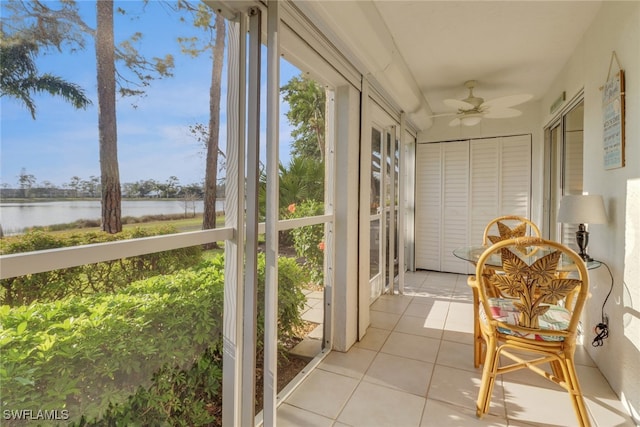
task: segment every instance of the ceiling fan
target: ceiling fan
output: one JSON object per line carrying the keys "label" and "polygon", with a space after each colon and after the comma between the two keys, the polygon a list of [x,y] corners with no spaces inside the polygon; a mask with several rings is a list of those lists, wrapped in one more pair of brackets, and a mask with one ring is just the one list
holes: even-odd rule
{"label": "ceiling fan", "polygon": [[457,115],[448,125],[452,127],[462,125],[469,126],[473,126],[479,123],[484,118],[492,119],[505,118],[510,118],[520,116],[522,112],[511,107],[521,104],[531,99],[534,95],[524,94],[512,95],[501,97],[486,101],[483,98],[474,96],[473,91],[477,82],[473,79],[463,84],[469,89],[469,93],[468,97],[462,100],[452,99],[446,99],[442,101],[449,107],[457,109],[457,113],[442,114],[445,115]]}

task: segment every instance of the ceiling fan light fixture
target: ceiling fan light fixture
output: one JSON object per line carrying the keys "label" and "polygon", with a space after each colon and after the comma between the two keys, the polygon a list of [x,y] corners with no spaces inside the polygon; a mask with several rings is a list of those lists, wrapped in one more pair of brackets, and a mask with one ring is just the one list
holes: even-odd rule
{"label": "ceiling fan light fixture", "polygon": [[462,125],[467,126],[473,126],[479,124],[482,119],[482,115],[480,114],[468,114],[460,118]]}

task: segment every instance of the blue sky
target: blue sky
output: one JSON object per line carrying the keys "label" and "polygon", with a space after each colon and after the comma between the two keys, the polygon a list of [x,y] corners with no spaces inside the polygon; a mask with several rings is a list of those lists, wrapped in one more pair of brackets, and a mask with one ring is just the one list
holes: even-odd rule
{"label": "blue sky", "polygon": [[[151,1],[142,15],[142,1],[115,2],[132,14],[125,16],[115,15],[116,43],[138,30],[144,34],[143,40],[136,47],[148,57],[173,53],[175,60],[174,77],[153,81],[144,98],[118,98],[117,110],[118,130],[118,153],[121,183],[150,179],[165,183],[170,176],[178,177],[180,184],[200,183],[204,177],[204,149],[189,132],[189,125],[208,122],[208,98],[211,67],[211,58],[207,55],[194,59],[180,53],[176,37],[197,33],[186,24],[180,24],[160,2]],[[55,74],[84,88],[93,105],[84,110],[77,110],[60,98],[47,95],[34,95],[37,110],[35,121],[22,103],[6,97],[0,98],[1,117],[0,130],[0,185],[17,188],[18,176],[23,168],[34,176],[38,184],[48,181],[58,186],[68,183],[73,175],[87,181],[90,176],[100,176],[97,126],[98,118],[94,43],[88,43],[86,51],[73,54],[53,51],[37,59],[38,72]],[[287,105],[281,105],[280,136],[281,160],[287,164],[290,139],[290,129],[285,116]],[[81,12],[87,23],[95,29],[95,1],[79,1]],[[226,81],[223,76],[222,109],[220,143],[223,151],[226,143],[225,114]],[[282,60],[281,65],[281,83],[285,84],[291,77],[299,74],[299,70]]]}

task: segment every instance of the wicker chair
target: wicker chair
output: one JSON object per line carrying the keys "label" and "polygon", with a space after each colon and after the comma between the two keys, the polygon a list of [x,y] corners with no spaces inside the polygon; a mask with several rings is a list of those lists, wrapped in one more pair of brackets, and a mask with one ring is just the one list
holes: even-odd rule
{"label": "wicker chair", "polygon": [[[522,237],[527,235],[540,237],[541,235],[540,231],[537,225],[527,218],[521,216],[511,215],[496,217],[486,225],[483,235],[483,246],[488,246],[499,241],[509,238]],[[489,234],[497,228],[499,235]],[[513,223],[512,227],[508,226]]]}
{"label": "wicker chair", "polygon": [[[521,216],[511,215],[496,217],[486,225],[483,235],[483,246],[487,247],[494,243],[510,238],[523,237],[527,235],[539,237],[541,236],[540,230],[536,224],[527,218]],[[474,367],[479,367],[483,359],[484,340],[481,333],[478,319],[479,311],[479,305],[478,290],[472,286],[474,309]],[[492,267],[486,266],[485,276],[489,276],[496,272]],[[489,296],[499,296],[499,291],[496,289],[487,289]],[[497,231],[497,235],[489,233]]]}
{"label": "wicker chair", "polygon": [[[481,417],[488,412],[496,375],[520,369],[527,368],[561,386],[568,392],[580,425],[590,426],[589,419],[575,369],[574,357],[579,320],[589,292],[589,283],[586,265],[579,255],[569,248],[559,243],[534,237],[523,237],[499,241],[487,249],[477,262],[476,275],[469,278],[470,284],[478,289],[480,301],[480,329],[487,346],[485,355],[482,379],[477,401],[477,416]],[[486,264],[490,257],[497,254],[502,258],[502,267],[492,276],[486,277]],[[528,263],[523,260],[520,248],[537,249],[534,262]],[[487,282],[500,290],[504,297],[492,297],[487,294]],[[565,302],[569,296],[573,296],[570,303]],[[542,369],[547,363],[550,369]]]}

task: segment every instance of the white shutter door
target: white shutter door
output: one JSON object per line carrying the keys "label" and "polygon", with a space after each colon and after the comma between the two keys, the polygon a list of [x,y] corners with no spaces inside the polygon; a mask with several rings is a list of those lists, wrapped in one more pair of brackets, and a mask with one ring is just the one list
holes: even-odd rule
{"label": "white shutter door", "polygon": [[442,169],[441,154],[441,144],[418,144],[416,148],[416,188],[415,203],[415,267],[419,269],[440,270],[441,224]]}
{"label": "white shutter door", "polygon": [[481,244],[484,228],[491,219],[503,215],[518,215],[530,217],[531,209],[531,136],[526,135],[512,137],[480,139],[470,141],[424,144],[419,144],[416,149],[416,169],[415,268],[469,274],[473,269],[470,263],[458,259],[452,253],[457,247]]}
{"label": "white shutter door", "polygon": [[529,135],[518,136],[501,138],[501,169],[500,186],[501,188],[500,215],[517,215],[530,218],[531,212],[531,139]]}
{"label": "white shutter door", "polygon": [[470,245],[481,245],[483,233],[488,222],[499,215],[499,200],[500,189],[498,185],[500,169],[499,164],[499,147],[495,138],[489,139],[472,140],[470,144],[470,201],[472,208],[472,213],[470,223]]}
{"label": "white shutter door", "polygon": [[529,135],[520,136],[472,140],[470,151],[471,160],[470,175],[470,199],[472,215],[470,222],[471,226],[470,244],[481,244],[485,226],[488,222],[496,217],[504,215],[517,215],[530,218],[531,208],[530,204],[531,196],[531,139]]}
{"label": "white shutter door", "polygon": [[454,249],[468,245],[469,203],[469,141],[442,143],[443,167],[442,227],[441,266],[441,271],[467,274],[469,263],[453,256]]}

